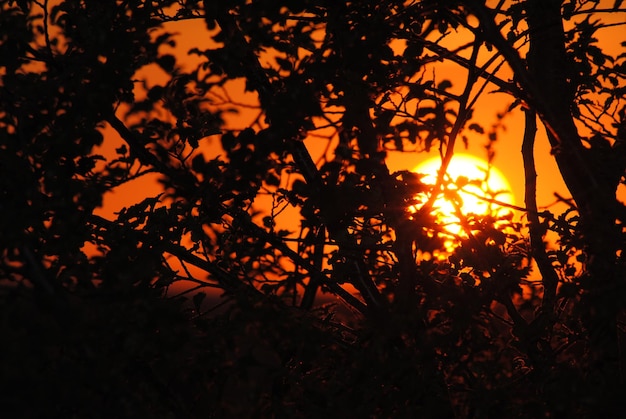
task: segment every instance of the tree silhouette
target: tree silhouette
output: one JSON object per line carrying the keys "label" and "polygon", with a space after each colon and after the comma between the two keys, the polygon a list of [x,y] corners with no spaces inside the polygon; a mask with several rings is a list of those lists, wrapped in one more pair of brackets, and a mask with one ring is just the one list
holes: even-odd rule
{"label": "tree silhouette", "polygon": [[[5,412],[20,416],[313,417],[330,414],[352,417],[623,417],[626,387],[624,341],[624,205],[615,197],[626,167],[625,55],[604,50],[596,35],[606,30],[621,36],[622,24],[603,23],[603,16],[626,15],[622,2],[534,0],[518,1],[261,1],[5,1],[0,2],[0,271],[2,310],[3,405]],[[491,157],[508,113],[524,112],[525,133],[518,133],[524,165],[525,204],[516,215],[464,213],[457,191],[465,180],[444,176],[459,141],[484,137]],[[536,196],[535,134],[544,129],[571,199],[560,192],[563,213],[539,207]],[[443,163],[435,186],[424,184],[421,174],[388,170],[388,152],[423,152],[438,149]],[[451,239],[432,210],[442,193],[455,202],[462,231]],[[134,185],[159,185],[155,195],[135,189],[124,208],[110,216],[102,207],[106,198]],[[511,105],[492,121],[474,118],[475,106],[489,92]],[[179,31],[199,30],[191,50],[180,47]],[[443,66],[457,68],[453,85]]]}

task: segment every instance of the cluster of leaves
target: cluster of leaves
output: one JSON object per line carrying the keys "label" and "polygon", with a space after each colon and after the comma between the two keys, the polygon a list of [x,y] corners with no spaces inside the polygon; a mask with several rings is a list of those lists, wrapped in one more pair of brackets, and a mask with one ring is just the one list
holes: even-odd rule
{"label": "cluster of leaves", "polygon": [[[618,373],[626,358],[618,349],[618,320],[623,308],[623,209],[613,196],[623,174],[626,115],[622,102],[626,56],[603,52],[593,34],[606,27],[592,16],[600,8],[597,2],[566,3],[532,0],[489,6],[477,1],[244,1],[138,0],[109,2],[2,0],[0,8],[0,284],[2,348],[3,410],[25,416],[316,417],[330,413],[352,417],[492,417],[615,416],[625,387]],[[484,90],[494,88],[544,123],[573,200],[564,215],[538,211],[535,201],[532,122],[528,122],[525,143],[527,224],[504,215],[459,213],[463,230],[448,249],[449,234],[432,213],[439,192],[451,193],[442,172],[436,185],[425,185],[419,173],[389,172],[384,159],[389,151],[419,152],[437,148],[447,166],[458,142],[480,134],[493,143],[502,115],[489,131],[472,114]],[[157,195],[138,194],[112,217],[102,207],[106,196],[157,177]],[[189,51],[179,51],[176,32],[199,23],[205,39]],[[441,63],[456,65],[465,78],[460,89],[439,73]],[[556,21],[572,20],[571,30],[554,25],[535,31],[556,7]],[[325,154],[315,163],[303,140]],[[543,54],[547,57],[545,75],[534,67]],[[531,276],[534,261],[540,278]],[[555,236],[550,248],[543,239]],[[573,138],[570,126],[581,129]]]}

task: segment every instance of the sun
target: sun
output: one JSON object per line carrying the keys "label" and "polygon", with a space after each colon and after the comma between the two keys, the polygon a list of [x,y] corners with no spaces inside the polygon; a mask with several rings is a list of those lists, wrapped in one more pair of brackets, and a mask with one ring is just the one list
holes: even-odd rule
{"label": "sun", "polygon": [[[455,154],[449,164],[440,189],[436,191],[434,187],[437,182],[437,176],[441,166],[441,159],[437,157],[428,160],[418,165],[413,171],[422,175],[422,183],[433,186],[431,193],[436,193],[433,206],[433,212],[437,217],[438,221],[449,234],[455,237],[463,235],[468,228],[468,221],[489,215],[499,218],[511,213],[510,205],[514,204],[515,200],[509,183],[501,171],[480,158],[466,154]],[[419,198],[424,202],[428,199],[429,195]]]}

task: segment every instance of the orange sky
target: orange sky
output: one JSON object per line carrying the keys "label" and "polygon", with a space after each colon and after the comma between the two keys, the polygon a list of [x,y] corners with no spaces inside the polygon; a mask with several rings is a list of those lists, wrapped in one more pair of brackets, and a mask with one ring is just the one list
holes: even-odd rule
{"label": "orange sky", "polygon": [[[495,146],[496,155],[493,163],[506,177],[511,186],[517,205],[524,206],[524,176],[521,147],[524,128],[522,111],[517,110],[505,117],[506,132],[499,131],[499,139]],[[554,191],[569,196],[553,158],[550,154],[550,148],[543,128],[540,124],[535,149],[538,178],[537,202],[540,208],[555,203]],[[104,196],[104,206],[98,210],[98,214],[110,219],[115,217],[114,213],[125,207],[141,201],[145,197],[158,195],[162,191],[154,175],[149,175],[119,187]],[[177,46],[175,50],[162,52],[175,53],[183,59],[182,64],[188,70],[196,67],[199,62],[198,57],[184,57],[185,53],[195,47],[201,49],[212,47],[204,21],[199,19],[166,24],[164,30],[176,33]],[[487,130],[496,119],[496,114],[505,110],[512,102],[512,98],[502,94],[483,93],[474,110],[474,118],[482,123]],[[435,146],[430,153],[411,153],[389,152],[387,162],[390,171],[411,170],[424,161],[439,154]],[[448,78],[453,82],[453,89],[464,89],[465,72],[452,63],[437,63],[437,80]],[[485,145],[486,139],[470,132],[465,134],[469,137],[469,148],[465,150],[462,140],[458,141],[455,150],[482,158],[486,157]],[[614,27],[599,34],[606,51],[613,55],[619,54],[623,27]],[[209,159],[222,154],[218,135],[201,140],[201,150]],[[247,110],[238,115],[229,115],[227,122],[229,128],[244,128],[250,125],[256,115]],[[255,93],[244,94],[243,83],[239,81],[231,85],[231,96],[241,102],[253,104],[257,102]],[[100,153],[109,154],[123,142],[111,128],[105,128],[105,142]],[[137,79],[146,77],[156,83],[165,83],[167,75],[155,66],[142,70]],[[287,225],[279,227],[297,231],[298,209],[289,207],[281,218]],[[326,148],[326,143],[314,138],[305,140],[314,160],[320,157]],[[602,15],[603,20],[610,22],[624,22],[624,16]],[[194,285],[179,282],[171,292],[180,292]],[[256,205],[270,205],[266,197],[259,197]],[[550,208],[555,214],[565,209],[564,204]],[[202,278],[207,273],[197,272]],[[138,96],[143,93],[138,89]]]}
{"label": "orange sky", "polygon": [[[517,205],[523,205],[524,187],[522,157],[520,152],[523,133],[523,117],[521,111],[517,110],[505,118],[506,132],[500,132],[499,139],[495,146],[496,154],[493,163],[509,179]],[[552,156],[543,128],[540,125],[535,150],[538,178],[538,206],[549,205],[555,201],[553,193],[568,194]],[[129,184],[119,187],[116,191],[105,196],[105,206],[100,211],[101,215],[111,216],[122,207],[140,201],[139,195],[149,196],[158,194],[160,190],[153,177],[146,177]],[[203,19],[166,23],[164,30],[177,33],[177,45],[174,51],[179,55],[195,47],[202,49],[212,46]],[[486,128],[495,121],[495,115],[507,108],[513,99],[503,94],[483,94],[475,106],[474,115],[477,120],[482,121]],[[389,152],[387,163],[391,171],[412,169],[425,160],[438,154],[436,147],[429,153],[411,153]],[[449,63],[437,63],[437,79],[451,78],[455,89],[463,89],[465,74],[459,66]],[[612,54],[619,50],[621,37],[624,27],[614,27],[599,33],[603,46]],[[486,157],[485,139],[469,133],[469,149],[465,150],[462,141],[458,141],[455,150],[459,152],[466,152],[482,158]],[[202,141],[203,152],[211,157],[221,154],[218,137],[215,136]],[[254,115],[244,113],[238,116],[232,116],[228,123],[242,128],[248,126]],[[326,145],[318,140],[307,140],[307,144],[314,158],[320,156]],[[107,138],[104,147],[108,150],[115,148],[121,140],[110,130],[106,130]],[[157,82],[163,82],[163,74],[148,67],[142,75],[148,75]],[[607,23],[624,22],[624,16],[604,14],[600,17]],[[199,61],[196,57],[185,57],[183,64],[186,68],[194,68]],[[237,100],[255,102],[254,94],[250,94],[246,97],[238,97]],[[612,1],[603,0],[608,6],[612,6]],[[242,90],[240,85],[233,90]]]}

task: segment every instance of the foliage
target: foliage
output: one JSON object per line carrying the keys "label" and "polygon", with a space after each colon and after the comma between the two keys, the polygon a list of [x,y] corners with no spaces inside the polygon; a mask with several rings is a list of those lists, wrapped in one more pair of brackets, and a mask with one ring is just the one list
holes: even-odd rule
{"label": "foliage", "polygon": [[[596,35],[613,27],[601,19],[606,12],[626,14],[620,2],[533,0],[507,2],[453,1],[232,1],[162,0],[154,1],[4,0],[0,2],[0,281],[2,349],[3,410],[12,416],[315,417],[331,414],[353,417],[619,417],[624,408],[626,355],[619,348],[624,339],[624,206],[614,196],[624,174],[626,55],[604,50]],[[521,139],[527,190],[521,216],[464,213],[457,190],[470,180],[443,176],[458,143],[484,137],[491,154],[506,114],[497,115],[495,123],[474,118],[476,104],[490,90],[512,104],[506,113],[525,112],[526,130]],[[533,151],[537,120],[544,127],[571,197],[563,214],[537,207]],[[422,152],[438,149],[444,164],[436,185],[426,185],[419,173],[389,171],[385,159],[389,152]],[[463,230],[452,238],[431,210],[441,193],[456,203]],[[114,216],[107,213],[106,200],[135,185],[160,186],[154,195],[137,192]],[[202,27],[191,50],[181,49],[178,31]],[[460,89],[441,68],[451,62],[464,77]],[[325,150],[316,162],[310,150]]]}

